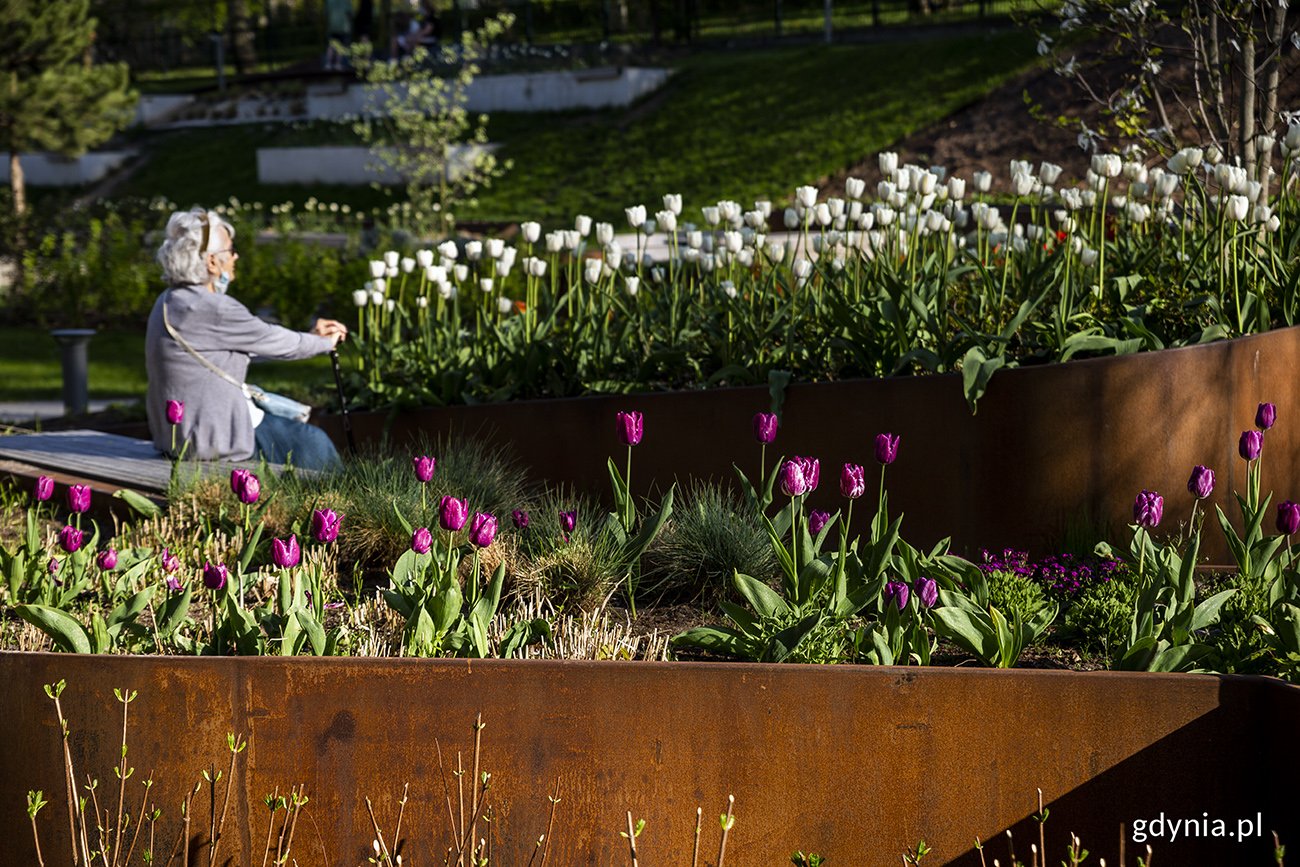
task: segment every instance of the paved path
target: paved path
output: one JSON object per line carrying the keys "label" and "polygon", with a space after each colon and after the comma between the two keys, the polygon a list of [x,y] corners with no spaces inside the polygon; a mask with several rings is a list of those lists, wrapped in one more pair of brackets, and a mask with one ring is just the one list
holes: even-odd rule
{"label": "paved path", "polygon": [[[15,423],[29,423],[33,421],[64,417],[64,406],[61,400],[33,400],[31,401],[0,402],[0,422]],[[139,403],[137,398],[112,398],[110,399],[93,399],[89,401],[89,412],[100,412],[115,404],[128,405]]]}

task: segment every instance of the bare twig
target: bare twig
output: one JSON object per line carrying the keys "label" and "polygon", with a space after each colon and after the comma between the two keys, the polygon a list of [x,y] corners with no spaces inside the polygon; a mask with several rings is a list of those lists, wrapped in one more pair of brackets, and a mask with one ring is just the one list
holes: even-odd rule
{"label": "bare twig", "polygon": [[549,847],[552,836],[557,805],[560,801],[559,794],[559,781],[556,780],[554,794],[550,797],[551,805],[551,809],[545,839],[545,845],[542,856],[541,867],[545,867],[549,851]]}
{"label": "bare twig", "polygon": [[694,833],[693,857],[692,858],[691,867],[697,867],[698,863],[701,833],[702,831],[702,807],[697,806],[697,820]]}
{"label": "bare twig", "polygon": [[366,806],[380,847],[380,852],[391,865],[392,860],[386,845],[381,831],[375,816],[371,802],[368,796],[365,799]]}
{"label": "bare twig", "polygon": [[437,753],[441,780],[442,780],[449,821],[449,829],[454,840],[458,836],[453,809],[442,756],[439,742],[435,737],[435,745]]}
{"label": "bare twig", "polygon": [[631,811],[627,811],[626,817],[628,830],[626,834],[629,844],[630,856],[632,867],[638,867],[636,847],[636,835]]}
{"label": "bare twig", "polygon": [[717,862],[717,867],[723,867],[729,830],[734,823],[733,809],[734,805],[734,795],[729,795],[727,812],[722,824],[722,832],[718,857]]}

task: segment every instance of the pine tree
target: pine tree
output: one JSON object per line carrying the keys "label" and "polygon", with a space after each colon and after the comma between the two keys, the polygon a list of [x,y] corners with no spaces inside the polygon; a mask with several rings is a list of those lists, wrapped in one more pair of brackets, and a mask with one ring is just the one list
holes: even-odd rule
{"label": "pine tree", "polygon": [[104,141],[132,119],[137,95],[129,88],[129,72],[125,64],[93,64],[91,58],[96,22],[89,14],[89,0],[0,0],[0,148],[8,152],[14,213],[21,216],[26,209],[24,184],[18,153],[40,149],[75,156]]}

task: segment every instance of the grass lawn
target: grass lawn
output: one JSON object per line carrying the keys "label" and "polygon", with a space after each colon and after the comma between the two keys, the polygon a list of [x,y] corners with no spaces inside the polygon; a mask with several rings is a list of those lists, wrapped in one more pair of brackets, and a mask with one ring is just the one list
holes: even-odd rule
{"label": "grass lawn", "polygon": [[[0,327],[0,343],[5,349],[0,355],[0,402],[61,398],[62,378],[59,352],[56,342],[44,331],[36,328]],[[92,398],[142,398],[148,385],[144,365],[144,332],[105,331],[96,335],[89,346],[89,391]],[[301,361],[256,363],[250,368],[249,379],[269,390],[293,395],[320,405],[332,397],[333,380],[328,355]]]}
{"label": "grass lawn", "polygon": [[[477,209],[461,208],[460,217],[512,221],[528,219],[568,223],[577,212],[622,223],[624,205],[646,203],[653,214],[664,192],[681,192],[691,209],[728,197],[748,206],[756,199],[789,200],[795,186],[831,175],[979,97],[1034,60],[1034,40],[1027,31],[1009,30],[944,38],[876,44],[820,46],[700,53],[684,58],[663,90],[626,109],[546,114],[496,114],[488,135],[503,146],[501,156],[514,160],[512,172],[481,196]],[[257,147],[346,141],[351,134],[339,126],[263,124],[158,134],[139,140],[150,147],[153,156],[117,191],[117,195],[165,196],[181,205],[223,202],[231,196],[268,204],[312,198],[366,208],[388,203],[384,193],[367,187],[258,185],[255,154]],[[195,165],[222,167],[220,171],[194,172]]]}

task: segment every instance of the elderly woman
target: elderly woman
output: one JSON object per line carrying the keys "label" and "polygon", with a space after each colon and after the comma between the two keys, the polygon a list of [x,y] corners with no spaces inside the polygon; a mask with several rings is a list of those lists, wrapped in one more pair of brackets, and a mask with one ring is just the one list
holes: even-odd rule
{"label": "elderly woman", "polygon": [[[294,466],[319,470],[339,463],[338,453],[326,434],[317,427],[262,411],[254,402],[244,381],[251,357],[281,360],[301,359],[328,352],[348,333],[343,323],[318,319],[311,333],[297,332],[262,321],[226,292],[237,271],[233,227],[213,212],[196,209],[171,215],[157,257],[169,288],[159,296],[149,317],[146,340],[147,412],[154,445],[167,455],[187,442],[187,456],[202,459],[242,460],[257,456],[274,463],[291,462]],[[175,439],[167,411],[167,402],[182,401],[185,407]]]}

